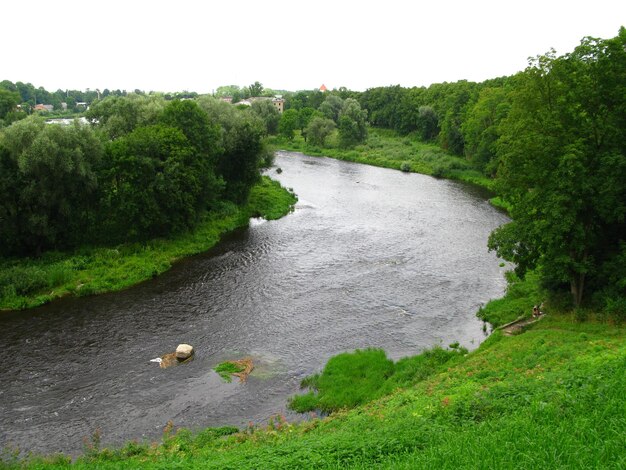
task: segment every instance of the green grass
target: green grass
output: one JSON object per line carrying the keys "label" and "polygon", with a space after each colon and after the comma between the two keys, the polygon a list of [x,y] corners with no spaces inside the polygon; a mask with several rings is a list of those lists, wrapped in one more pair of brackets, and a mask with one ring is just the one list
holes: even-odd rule
{"label": "green grass", "polygon": [[227,361],[220,364],[214,368],[214,371],[219,374],[222,378],[228,382],[232,382],[232,375],[236,373],[242,372],[245,368],[245,366],[242,366],[229,361]]}
{"label": "green grass", "polygon": [[[509,323],[521,317],[530,317],[532,314],[532,306],[541,304],[548,299],[548,294],[540,287],[539,276],[538,272],[531,272],[527,273],[524,280],[519,279],[512,271],[506,274],[508,284],[507,289],[503,298],[492,300],[479,310],[477,314],[478,317],[496,327]],[[551,307],[547,306],[543,309],[549,312]]]}
{"label": "green grass", "polygon": [[[626,329],[606,323],[577,321],[569,314],[550,314],[518,336],[505,337],[498,330],[475,351],[464,357],[461,353],[452,361],[434,366],[434,370],[412,374],[408,365],[400,388],[395,388],[382,397],[347,411],[339,411],[325,418],[290,424],[280,417],[263,426],[251,426],[238,432],[229,428],[222,433],[207,430],[195,435],[185,429],[165,434],[162,444],[131,443],[118,450],[99,449],[97,438],[92,450],[72,463],[72,468],[86,469],[143,468],[223,468],[232,469],[265,468],[295,469],[304,468],[443,468],[624,468],[626,462],[626,402],[623,397],[626,384]],[[32,458],[23,465],[31,468],[69,468],[66,458],[57,456],[48,458]]]}
{"label": "green grass", "polygon": [[82,296],[120,290],[156,276],[167,270],[179,259],[206,251],[217,243],[223,234],[248,224],[249,218],[253,216],[262,216],[268,219],[276,219],[288,213],[297,199],[295,195],[283,188],[276,182],[264,177],[259,184],[252,189],[248,203],[244,208],[225,203],[220,210],[207,217],[191,232],[180,234],[167,239],[156,239],[143,243],[125,244],[114,247],[84,247],[69,253],[49,252],[36,259],[0,259],[0,310],[22,309],[37,306],[67,295]]}
{"label": "green grass", "polygon": [[368,164],[376,166],[431,175],[437,177],[464,181],[484,188],[493,191],[493,181],[478,171],[465,159],[451,155],[436,145],[422,142],[413,136],[401,136],[391,130],[376,128],[370,128],[368,138],[366,142],[351,149],[343,149],[338,145],[336,133],[329,138],[326,146],[321,148],[307,144],[298,133],[292,141],[278,136],[270,139],[270,143],[276,148],[302,152],[314,156],[327,156],[337,159]]}
{"label": "green grass", "polygon": [[330,359],[321,373],[308,377],[302,381],[300,386],[314,390],[303,395],[297,395],[290,400],[289,407],[298,412],[321,411],[326,413],[355,407],[392,392],[397,389],[423,379],[439,370],[441,366],[460,354],[455,351],[447,351],[440,348],[435,348],[413,357],[404,358],[395,363],[388,358],[383,350],[371,348],[340,354]]}
{"label": "green grass", "polygon": [[282,187],[278,181],[265,177],[260,183],[253,188],[250,195],[248,204],[251,216],[262,217],[268,220],[274,220],[282,217],[291,211],[298,199],[293,192]]}

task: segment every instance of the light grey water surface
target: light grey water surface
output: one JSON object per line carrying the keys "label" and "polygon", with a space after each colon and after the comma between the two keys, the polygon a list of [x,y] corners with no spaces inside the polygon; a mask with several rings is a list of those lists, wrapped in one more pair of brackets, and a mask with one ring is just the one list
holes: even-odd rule
{"label": "light grey water surface", "polygon": [[[270,171],[271,176],[296,192],[300,199],[293,213],[278,221],[252,223],[250,228],[231,234],[213,251],[182,262],[158,278],[122,292],[76,299],[64,299],[35,310],[0,315],[0,341],[5,355],[0,363],[0,448],[13,445],[27,451],[80,453],[84,439],[100,428],[103,445],[119,445],[130,439],[157,440],[167,422],[195,429],[206,426],[259,424],[278,413],[286,413],[287,398],[297,392],[301,378],[320,370],[331,355],[358,348],[381,347],[394,359],[418,353],[425,348],[457,341],[471,350],[487,337],[475,314],[480,305],[503,294],[505,283],[499,260],[485,248],[489,232],[508,220],[473,189],[456,182],[329,159],[279,151],[275,162],[284,172]],[[251,355],[257,367],[246,383],[226,383],[210,369],[220,362]],[[197,349],[194,362],[163,370],[152,359],[174,350],[179,343],[190,343]]]}

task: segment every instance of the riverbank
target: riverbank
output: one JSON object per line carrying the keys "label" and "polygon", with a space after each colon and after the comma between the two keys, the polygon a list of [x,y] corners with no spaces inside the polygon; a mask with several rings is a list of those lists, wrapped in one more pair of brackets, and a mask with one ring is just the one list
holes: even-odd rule
{"label": "riverbank", "polygon": [[[268,141],[274,148],[300,152],[313,156],[325,156],[337,159],[404,171],[419,173],[436,177],[461,181],[483,188],[493,195],[495,189],[494,180],[487,177],[475,168],[465,159],[451,155],[435,144],[425,143],[412,136],[400,136],[396,131],[378,128],[370,128],[368,137],[366,142],[351,149],[341,148],[338,144],[336,132],[327,139],[327,145],[322,148],[307,143],[298,131],[292,140],[277,136],[271,137]],[[495,206],[502,209],[507,209],[506,205],[497,197],[491,197],[490,202]]]}
{"label": "riverbank", "polygon": [[125,244],[114,247],[84,247],[69,253],[56,252],[48,253],[37,259],[15,259],[0,261],[0,310],[15,310],[35,307],[68,295],[83,296],[121,290],[158,275],[169,269],[176,260],[206,251],[217,244],[223,235],[238,228],[247,226],[251,217],[262,217],[270,220],[279,218],[291,211],[297,199],[295,195],[267,177],[263,177],[260,183],[252,188],[248,204],[242,207],[226,204],[218,211],[205,218],[194,231],[178,235],[169,239],[157,239],[144,243]]}
{"label": "riverbank", "polygon": [[[206,429],[194,435],[189,430],[166,427],[161,444],[131,442],[119,450],[102,449],[97,434],[85,446],[85,455],[73,462],[63,455],[33,459],[21,465],[31,468],[214,468],[476,468],[620,468],[626,461],[623,432],[626,427],[623,392],[626,382],[626,328],[595,320],[578,322],[572,312],[549,311],[543,319],[514,336],[505,336],[498,329],[476,350],[468,354],[451,353],[449,358],[434,360],[432,352],[406,360],[410,366],[399,385],[374,401],[332,414],[328,417],[299,423],[288,423],[282,415],[270,419],[266,426],[252,426],[242,430],[230,427]],[[354,384],[370,376],[367,362],[360,366]],[[6,468],[18,467],[19,461],[5,453]],[[340,393],[353,385],[345,381]],[[335,370],[336,380],[341,381],[341,370]]]}

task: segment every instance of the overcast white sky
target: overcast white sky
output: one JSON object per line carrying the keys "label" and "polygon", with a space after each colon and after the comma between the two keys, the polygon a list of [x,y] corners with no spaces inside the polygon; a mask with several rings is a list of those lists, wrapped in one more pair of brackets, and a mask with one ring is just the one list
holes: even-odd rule
{"label": "overcast white sky", "polygon": [[616,36],[621,25],[626,25],[626,0],[528,0],[524,1],[488,0],[371,1],[317,0],[214,1],[190,0],[14,0],[2,3],[0,31],[0,79],[28,82],[48,89],[109,89],[210,92],[221,85],[248,85],[258,80],[267,88],[294,90],[318,88],[323,82],[329,89],[344,86],[355,91],[385,85],[419,86],[463,79],[478,81],[514,73],[526,68],[528,57],[544,53],[552,47],[560,54],[572,51],[584,36],[608,38]]}

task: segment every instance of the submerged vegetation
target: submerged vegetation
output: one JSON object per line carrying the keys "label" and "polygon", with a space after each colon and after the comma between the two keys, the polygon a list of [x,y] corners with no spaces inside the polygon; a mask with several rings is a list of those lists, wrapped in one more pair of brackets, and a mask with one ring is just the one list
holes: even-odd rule
{"label": "submerged vegetation", "polygon": [[238,360],[231,360],[220,363],[214,369],[215,372],[219,374],[222,378],[228,382],[232,382],[232,376],[235,376],[239,378],[241,382],[245,382],[254,368],[253,362],[251,358],[245,358]]}

